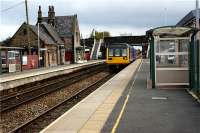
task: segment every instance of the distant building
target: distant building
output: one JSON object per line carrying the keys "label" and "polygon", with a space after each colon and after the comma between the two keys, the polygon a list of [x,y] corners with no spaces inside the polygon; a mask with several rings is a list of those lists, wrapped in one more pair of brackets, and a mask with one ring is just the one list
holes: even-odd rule
{"label": "distant building", "polygon": [[[196,18],[195,20],[196,16],[196,10],[193,10],[191,11],[179,21],[176,25],[176,26],[180,26],[195,27],[196,25]],[[198,85],[197,85],[200,89],[199,85],[200,86],[200,72],[199,68],[200,58],[200,50],[199,45],[197,45],[195,50],[197,54],[199,53],[199,55],[193,55],[196,57],[196,60],[192,68],[195,69],[195,63],[196,65],[196,78],[198,83],[197,83]],[[200,15],[200,9],[198,9],[199,15]],[[199,33],[199,37],[200,39],[200,35]],[[200,16],[198,17],[200,18]],[[195,80],[195,77],[194,78]]]}
{"label": "distant building", "polygon": [[[196,10],[193,10],[191,11],[179,21],[176,25],[177,26],[184,26],[195,27],[195,20],[196,14]],[[200,9],[198,9],[199,13],[200,15]]]}

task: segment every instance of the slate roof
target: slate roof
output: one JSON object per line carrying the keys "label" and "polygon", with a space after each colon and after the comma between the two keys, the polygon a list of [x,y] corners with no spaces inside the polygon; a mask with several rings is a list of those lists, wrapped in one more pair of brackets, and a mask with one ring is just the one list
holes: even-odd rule
{"label": "slate roof", "polygon": [[[193,10],[191,11],[184,17],[175,25],[179,26],[183,26],[190,21],[194,19],[195,19],[196,15],[196,10]],[[198,9],[199,13],[200,16],[200,9]]]}
{"label": "slate roof", "polygon": [[[63,44],[63,42],[58,35],[53,27],[46,23],[42,23],[41,25],[40,23],[39,33],[40,31],[39,35],[40,33],[39,37],[41,40],[48,44]],[[29,26],[33,32],[37,35],[38,35],[38,27],[34,25],[29,25]]]}
{"label": "slate roof", "polygon": [[65,44],[63,42],[56,31],[55,28],[50,25],[46,23],[42,23],[42,25],[47,31],[53,39],[53,40],[59,44]]}
{"label": "slate roof", "polygon": [[[57,33],[58,33],[60,37],[71,37],[73,34],[73,20],[74,16],[55,16],[55,29]],[[42,21],[45,22],[49,23],[48,22],[48,17],[42,17]]]}
{"label": "slate roof", "polygon": [[[40,29],[39,38],[44,42],[48,44],[56,44],[53,40],[44,30],[44,29],[40,27]],[[30,29],[38,36],[38,31],[37,26],[31,25],[29,25]]]}

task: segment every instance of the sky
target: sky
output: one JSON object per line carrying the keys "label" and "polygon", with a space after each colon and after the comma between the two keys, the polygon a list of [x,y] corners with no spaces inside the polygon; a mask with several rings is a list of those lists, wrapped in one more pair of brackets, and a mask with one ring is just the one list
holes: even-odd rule
{"label": "sky", "polygon": [[[98,31],[109,31],[112,36],[116,36],[128,34],[129,35],[144,35],[147,30],[160,26],[169,25],[175,25],[181,19],[189,12],[195,8],[195,0],[28,0],[29,22],[31,24],[36,24],[38,7],[41,4],[43,16],[47,16],[48,12],[48,6],[53,5],[55,9],[56,16],[63,16],[77,14],[79,23],[80,31],[84,39],[85,38],[90,36],[88,35],[92,32],[92,28]],[[24,21],[26,21],[25,8],[24,0],[0,0],[0,41],[8,37],[13,35]]]}

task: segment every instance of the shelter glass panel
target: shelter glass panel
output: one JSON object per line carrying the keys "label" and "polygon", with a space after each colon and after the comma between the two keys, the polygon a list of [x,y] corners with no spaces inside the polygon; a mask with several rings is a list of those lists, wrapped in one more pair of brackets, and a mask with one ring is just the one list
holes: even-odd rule
{"label": "shelter glass panel", "polygon": [[164,53],[171,52],[175,52],[175,40],[161,40],[157,45],[156,49],[156,53]]}
{"label": "shelter glass panel", "polygon": [[157,67],[187,67],[188,65],[188,52],[189,40],[183,39],[185,40],[161,40],[157,43],[156,48],[156,63]]}

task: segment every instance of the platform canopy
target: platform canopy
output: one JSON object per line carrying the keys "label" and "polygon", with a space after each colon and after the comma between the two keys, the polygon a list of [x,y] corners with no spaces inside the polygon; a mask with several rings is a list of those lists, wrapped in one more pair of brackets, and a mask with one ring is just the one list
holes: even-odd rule
{"label": "platform canopy", "polygon": [[0,49],[4,49],[15,50],[21,50],[25,48],[17,47],[12,47],[0,46]]}
{"label": "platform canopy", "polygon": [[195,30],[194,28],[186,27],[169,26],[168,26],[164,26],[166,27],[160,27],[153,29],[152,29],[148,31],[147,30],[147,34],[152,34],[154,36],[171,35],[174,36],[182,36],[189,33],[193,33]]}

